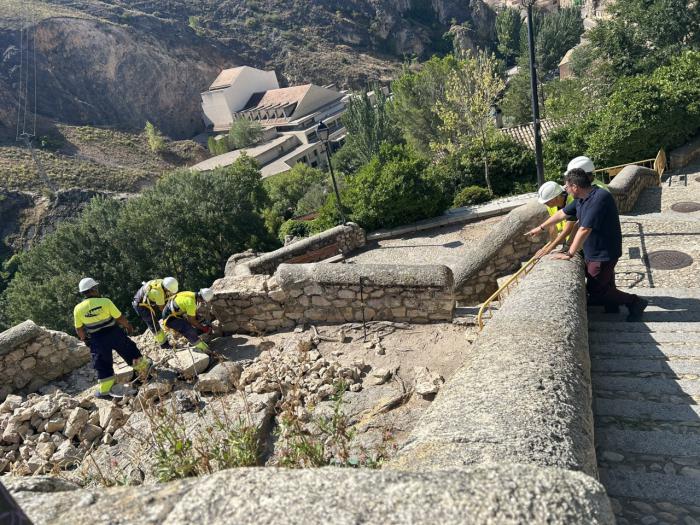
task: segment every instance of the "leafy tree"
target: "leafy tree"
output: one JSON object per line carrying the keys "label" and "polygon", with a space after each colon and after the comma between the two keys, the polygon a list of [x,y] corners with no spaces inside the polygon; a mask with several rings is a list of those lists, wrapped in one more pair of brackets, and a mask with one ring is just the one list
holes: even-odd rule
{"label": "leafy tree", "polygon": [[469,186],[462,189],[455,197],[453,204],[454,208],[483,203],[489,201],[491,197],[490,192],[485,188],[478,186]]}
{"label": "leafy tree", "polygon": [[244,156],[231,166],[207,173],[180,171],[164,177],[152,188],[123,204],[112,200],[94,199],[77,220],[63,223],[35,247],[20,256],[18,269],[3,297],[3,314],[12,324],[29,318],[55,329],[71,330],[71,311],[78,298],[75,291],[81,276],[90,275],[98,280],[104,293],[112,298],[125,314],[131,316],[129,304],[141,281],[158,276],[173,275],[180,281],[182,289],[194,289],[207,285],[222,275],[225,264],[230,255],[248,248],[265,249],[274,242],[266,232],[260,212],[267,200],[255,161]]}
{"label": "leafy tree", "polygon": [[403,73],[392,85],[394,95],[392,107],[392,113],[407,143],[423,154],[431,153],[430,144],[441,141],[442,133],[441,129],[442,121],[436,109],[439,103],[444,103],[446,99],[445,95],[447,80],[452,72],[459,68],[459,60],[450,54],[442,58],[434,57],[422,64],[418,71],[412,71],[406,66]]}
{"label": "leafy tree", "polygon": [[519,72],[510,79],[504,96],[500,103],[506,125],[520,125],[532,122],[532,114],[530,76],[528,67],[521,65]]}
{"label": "leafy tree", "polygon": [[489,145],[494,139],[496,132],[492,114],[496,100],[505,85],[502,79],[498,76],[496,62],[492,56],[483,52],[479,52],[474,56],[469,57],[462,61],[461,66],[450,75],[446,88],[446,101],[438,104],[438,114],[443,122],[442,130],[449,139],[444,143],[436,145],[437,149],[455,150],[467,143],[478,145],[484,170],[484,174],[488,190],[493,192],[489,171],[490,156]]}
{"label": "leafy tree", "polygon": [[597,101],[595,97],[591,97],[591,90],[588,84],[579,79],[567,79],[563,80],[554,80],[544,84],[546,117],[558,119],[573,117],[592,110]]}
{"label": "leafy tree", "polygon": [[364,164],[370,161],[372,157],[378,153],[383,143],[396,143],[399,138],[398,131],[393,124],[389,115],[390,102],[381,90],[379,86],[375,84],[374,91],[374,100],[365,92],[350,98],[346,111],[342,117],[343,124],[347,130],[347,139],[344,147],[354,152],[358,160]]}
{"label": "leafy tree", "polygon": [[159,130],[149,121],[147,121],[145,127],[145,132],[150,150],[155,153],[158,153],[164,151],[166,147],[164,139]]}
{"label": "leafy tree", "polygon": [[[493,141],[490,145],[491,162],[489,174],[492,181],[494,195],[507,195],[530,187],[536,180],[534,155],[531,150],[507,136],[502,134],[496,134]],[[480,149],[477,144],[467,144],[458,150],[442,158],[430,168],[432,178],[439,182],[442,192],[447,199],[453,200],[463,188],[471,186],[485,186],[484,172]]]}
{"label": "leafy tree", "polygon": [[497,49],[500,55],[508,66],[512,66],[515,62],[520,53],[520,33],[523,26],[522,18],[519,10],[514,8],[507,7],[497,12],[495,26],[497,41]]}
{"label": "leafy tree", "polygon": [[539,77],[544,80],[557,69],[559,63],[568,50],[577,45],[584,30],[580,9],[576,8],[566,8],[542,16],[538,25],[535,41],[535,51]]}
{"label": "leafy tree", "polygon": [[599,55],[603,56],[611,63],[612,69],[617,75],[632,75],[640,73],[649,73],[657,67],[666,64],[670,57],[677,56],[687,49],[700,49],[700,10],[695,0],[617,0],[606,7],[610,17],[600,21],[587,35]]}
{"label": "leafy tree", "polygon": [[[351,210],[350,219],[371,230],[383,227],[389,227],[435,216],[442,212],[448,205],[439,185],[429,175],[427,169],[429,164],[428,160],[420,156],[410,146],[392,146],[385,144],[377,155],[353,177],[348,180],[346,188],[342,196],[344,202]],[[336,202],[332,195],[327,202],[328,209],[322,215],[323,217],[336,215],[331,206]]]}
{"label": "leafy tree", "polygon": [[[298,163],[288,172],[267,178],[263,183],[268,196],[269,205],[264,212],[266,224],[273,235],[277,236],[277,232],[282,224],[293,216],[314,211],[319,208],[325,200],[324,190],[327,184],[328,175],[321,171],[302,163]],[[307,200],[303,199],[312,191],[313,197],[309,196]],[[323,197],[318,197],[319,188]],[[304,200],[301,210],[299,205]],[[313,208],[316,204],[318,208]]]}
{"label": "leafy tree", "polygon": [[233,120],[230,127],[227,140],[229,150],[235,150],[250,147],[258,143],[262,139],[263,133],[263,126],[258,122],[254,122],[244,118]]}

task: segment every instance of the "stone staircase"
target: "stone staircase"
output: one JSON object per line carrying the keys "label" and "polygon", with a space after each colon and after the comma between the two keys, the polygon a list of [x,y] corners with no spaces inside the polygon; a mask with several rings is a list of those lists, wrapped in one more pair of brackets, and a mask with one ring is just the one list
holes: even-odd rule
{"label": "stone staircase", "polygon": [[601,481],[606,486],[619,524],[666,524],[700,525],[700,390],[700,288],[644,288],[636,291],[651,301],[642,323],[625,323],[626,308],[619,314],[605,314],[597,308],[589,308],[589,341],[591,357],[597,454]]}

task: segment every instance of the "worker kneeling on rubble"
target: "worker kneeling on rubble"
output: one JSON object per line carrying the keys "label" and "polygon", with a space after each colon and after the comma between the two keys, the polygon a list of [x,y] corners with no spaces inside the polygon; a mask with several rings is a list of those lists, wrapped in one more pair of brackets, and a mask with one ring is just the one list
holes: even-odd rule
{"label": "worker kneeling on rubble", "polygon": [[151,360],[142,356],[137,346],[117,325],[121,326],[129,334],[134,333],[131,325],[109,298],[99,296],[98,283],[93,279],[88,277],[81,280],[79,284],[79,292],[86,298],[74,307],[74,324],[79,338],[89,346],[92,357],[92,363],[98,375],[98,386],[97,397],[111,397],[116,394],[111,390],[115,383],[112,352],[115,349],[127,364],[131,365],[136,373],[145,378],[148,374],[152,364]]}
{"label": "worker kneeling on rubble", "polygon": [[162,316],[165,327],[173,330],[186,338],[195,348],[205,352],[208,351],[208,345],[199,337],[210,332],[211,328],[200,323],[197,319],[197,307],[204,302],[209,302],[213,299],[214,293],[210,288],[203,288],[199,292],[185,291],[177,293],[166,305],[163,311]]}
{"label": "worker kneeling on rubble", "polygon": [[[164,308],[166,303],[178,292],[178,281],[172,277],[166,277],[163,279],[154,279],[143,283],[135,295],[132,304],[135,311],[146,324],[148,328],[154,335],[155,340],[163,348],[170,348],[165,332],[161,328],[159,323],[160,313]],[[155,312],[158,308],[158,314]]]}

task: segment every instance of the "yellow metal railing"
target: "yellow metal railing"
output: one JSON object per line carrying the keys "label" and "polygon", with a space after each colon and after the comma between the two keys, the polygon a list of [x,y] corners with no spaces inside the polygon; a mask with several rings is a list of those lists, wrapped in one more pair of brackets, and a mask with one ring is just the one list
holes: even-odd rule
{"label": "yellow metal railing", "polygon": [[[636,165],[652,169],[657,172],[659,179],[659,184],[661,184],[661,179],[666,167],[666,155],[663,149],[660,149],[655,158],[648,159],[594,170],[594,176],[597,178],[602,178],[603,182],[608,182],[620,172],[625,167],[631,165]],[[598,177],[599,173],[603,177]],[[607,180],[605,179],[605,175],[607,175]]]}
{"label": "yellow metal railing", "polygon": [[504,283],[500,286],[498,290],[489,297],[482,305],[477,316],[477,324],[480,330],[483,328],[485,319],[490,319],[493,315],[493,307],[492,305],[495,300],[499,300],[499,305],[507,295],[509,289],[523,278],[537,263],[540,259],[538,257],[534,257],[529,260],[514,274]]}

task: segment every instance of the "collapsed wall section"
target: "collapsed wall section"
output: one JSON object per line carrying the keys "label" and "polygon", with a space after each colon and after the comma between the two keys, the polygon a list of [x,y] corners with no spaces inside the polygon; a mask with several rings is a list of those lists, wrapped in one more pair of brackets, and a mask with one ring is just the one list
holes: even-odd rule
{"label": "collapsed wall section", "polygon": [[258,275],[227,277],[215,281],[213,288],[215,296],[211,307],[225,332],[263,332],[286,328],[309,321],[320,321],[334,323],[380,320],[421,323],[436,321],[448,321],[452,319],[455,303],[453,295],[453,277],[449,267],[438,265],[415,266],[401,265],[356,265],[315,263],[317,264],[282,264],[273,277]]}
{"label": "collapsed wall section", "polygon": [[0,401],[5,399],[9,394],[16,392],[31,393],[51,381],[89,362],[90,358],[89,349],[77,339],[64,333],[43,328],[28,320],[0,333]]}

